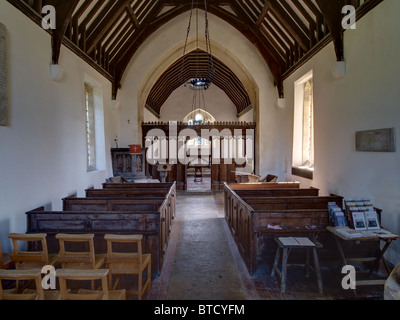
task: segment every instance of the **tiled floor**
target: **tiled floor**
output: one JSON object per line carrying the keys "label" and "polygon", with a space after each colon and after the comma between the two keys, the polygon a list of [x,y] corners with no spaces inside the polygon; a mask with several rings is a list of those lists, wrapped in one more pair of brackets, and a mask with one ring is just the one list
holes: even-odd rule
{"label": "tiled floor", "polygon": [[152,291],[146,299],[159,300],[268,300],[305,299],[332,300],[373,299],[378,300],[383,298],[383,287],[363,287],[357,290],[357,295],[352,291],[344,291],[341,286],[341,280],[344,276],[338,271],[337,267],[321,262],[321,269],[324,286],[324,294],[318,294],[316,277],[305,278],[303,269],[292,269],[288,271],[287,290],[285,294],[280,293],[278,279],[270,277],[270,264],[266,263],[260,267],[254,275],[250,276],[242,260],[224,219],[223,200],[222,194],[205,193],[204,195],[186,193],[177,195],[177,211],[161,277],[154,280]]}

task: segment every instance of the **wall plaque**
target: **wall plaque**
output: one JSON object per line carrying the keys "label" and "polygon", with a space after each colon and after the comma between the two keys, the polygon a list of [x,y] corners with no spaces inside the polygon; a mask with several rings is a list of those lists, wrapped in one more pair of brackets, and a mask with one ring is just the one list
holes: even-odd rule
{"label": "wall plaque", "polygon": [[8,87],[7,64],[7,31],[4,25],[0,23],[0,126],[6,126],[9,124],[8,103]]}
{"label": "wall plaque", "polygon": [[356,133],[356,151],[373,152],[395,152],[395,132],[394,128],[389,128],[387,129],[382,129],[365,131],[361,131]]}

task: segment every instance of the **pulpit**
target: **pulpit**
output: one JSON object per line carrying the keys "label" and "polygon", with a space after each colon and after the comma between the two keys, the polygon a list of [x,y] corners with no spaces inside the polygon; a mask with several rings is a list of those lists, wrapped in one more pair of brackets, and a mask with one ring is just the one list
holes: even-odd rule
{"label": "pulpit", "polygon": [[146,154],[146,150],[144,149],[139,152],[135,154],[131,154],[130,148],[112,148],[111,152],[113,171],[113,177],[121,177],[129,181],[145,179],[149,177],[149,172],[145,158]]}

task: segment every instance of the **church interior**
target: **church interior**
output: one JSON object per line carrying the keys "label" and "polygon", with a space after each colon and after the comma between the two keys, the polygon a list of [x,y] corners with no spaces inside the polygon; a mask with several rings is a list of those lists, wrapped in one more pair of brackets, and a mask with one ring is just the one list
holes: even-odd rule
{"label": "church interior", "polygon": [[[2,0],[0,10],[0,300],[80,300],[302,300],[400,300],[400,207],[399,105],[400,1],[394,0],[138,0]],[[68,288],[70,282],[86,281],[76,292]],[[47,275],[49,288],[40,282]],[[18,282],[29,283],[21,289]]]}

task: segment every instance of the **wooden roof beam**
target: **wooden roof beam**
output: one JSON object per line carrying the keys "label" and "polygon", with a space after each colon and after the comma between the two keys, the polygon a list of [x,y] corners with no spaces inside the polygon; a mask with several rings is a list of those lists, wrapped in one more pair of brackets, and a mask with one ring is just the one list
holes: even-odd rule
{"label": "wooden roof beam", "polygon": [[342,13],[342,9],[346,4],[347,0],[332,0],[328,1],[324,0],[316,0],[319,7],[324,16],[329,28],[334,42],[337,61],[344,61],[344,36],[342,26],[342,21],[343,17]]}
{"label": "wooden roof beam", "polygon": [[287,29],[287,30],[291,35],[298,43],[303,50],[307,52],[310,48],[309,40],[289,15],[281,6],[276,0],[269,0],[265,1],[270,5],[272,11],[279,20],[283,27]]}
{"label": "wooden roof beam", "polygon": [[279,96],[282,97],[284,96],[282,75],[285,67],[285,63],[286,63],[274,47],[270,43],[265,41],[261,32],[259,28],[250,27],[252,24],[247,15],[245,15],[243,11],[239,5],[233,0],[231,7],[239,18],[237,18],[229,14],[225,13],[220,13],[223,15],[223,19],[232,25],[248,38],[259,51],[268,65],[274,79],[275,85],[277,87]]}
{"label": "wooden roof beam", "polygon": [[257,28],[259,28],[262,22],[265,18],[267,14],[270,9],[270,5],[267,1],[264,5],[264,6],[260,15],[255,25],[256,25]]}
{"label": "wooden roof beam", "polygon": [[62,0],[47,0],[43,2],[43,6],[50,5],[54,7],[56,11],[56,28],[52,32],[52,64],[58,64],[61,48],[62,43],[65,33],[70,22],[74,11],[78,4],[80,0],[72,0],[68,1]]}
{"label": "wooden roof beam", "polygon": [[132,22],[135,26],[136,29],[138,29],[140,28],[140,24],[139,21],[136,16],[132,8],[128,2],[126,5],[126,8],[128,15],[130,18]]}
{"label": "wooden roof beam", "polygon": [[98,43],[103,37],[110,29],[115,23],[117,18],[125,11],[127,3],[128,5],[131,0],[116,0],[114,5],[114,2],[110,2],[103,10],[96,19],[92,26],[87,32],[88,37],[87,40],[86,50],[89,55],[95,48]]}

